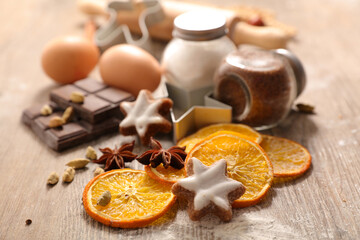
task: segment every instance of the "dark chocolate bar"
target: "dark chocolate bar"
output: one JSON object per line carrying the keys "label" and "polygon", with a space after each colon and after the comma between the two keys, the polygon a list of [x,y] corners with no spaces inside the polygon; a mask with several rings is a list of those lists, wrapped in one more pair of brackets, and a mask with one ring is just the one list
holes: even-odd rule
{"label": "dark chocolate bar", "polygon": [[22,121],[32,129],[37,136],[51,148],[57,151],[60,151],[92,140],[103,135],[113,132],[118,132],[118,126],[121,120],[115,117],[110,118],[100,123],[92,124],[82,120],[73,121],[56,128],[51,128],[48,126],[51,118],[55,116],[62,116],[63,112],[58,110],[59,109],[54,103],[48,105],[52,106],[54,112],[50,115],[46,116],[41,116],[40,110],[43,105],[38,105],[25,110],[22,116]]}
{"label": "dark chocolate bar", "polygon": [[[41,115],[41,109],[45,104],[38,104],[23,111],[22,118],[23,123],[27,125],[52,149],[59,151],[84,143],[106,134],[114,132],[118,132],[118,127],[120,122],[123,117],[119,107],[120,102],[134,99],[131,94],[118,89],[113,88],[91,78],[87,78],[76,82],[73,84],[64,85],[50,92],[50,96],[51,102],[47,104],[53,109],[53,113],[48,116]],[[57,128],[50,128],[49,123],[50,119],[55,116],[62,116],[64,110],[69,106],[73,107],[74,113],[71,121]],[[81,104],[71,102],[70,97],[74,91],[84,94],[84,102]]]}
{"label": "dark chocolate bar", "polygon": [[[79,118],[91,123],[99,123],[110,117],[123,118],[119,108],[120,102],[132,100],[133,98],[131,94],[108,86],[91,78],[89,78],[78,81],[73,84],[65,85],[50,92],[50,99],[64,109],[69,106],[72,106]],[[73,103],[70,99],[71,93],[76,91],[84,94],[84,103]]]}

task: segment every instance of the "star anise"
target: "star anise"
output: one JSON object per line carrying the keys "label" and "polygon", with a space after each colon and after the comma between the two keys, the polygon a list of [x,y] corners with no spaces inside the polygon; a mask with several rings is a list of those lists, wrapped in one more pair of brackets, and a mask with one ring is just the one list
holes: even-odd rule
{"label": "star anise", "polygon": [[145,165],[151,165],[151,167],[155,168],[161,164],[161,162],[166,169],[170,166],[177,169],[182,169],[184,166],[184,161],[187,155],[188,154],[184,151],[186,147],[182,147],[174,146],[166,150],[162,148],[162,146],[159,141],[158,141],[151,137],[150,141],[150,146],[152,149],[145,152],[139,157],[137,159],[139,162]]}
{"label": "star anise", "polygon": [[112,169],[116,169],[120,168],[121,169],[125,167],[125,162],[130,162],[138,156],[132,153],[134,146],[135,142],[134,141],[131,143],[122,145],[121,147],[113,149],[113,150],[109,148],[102,148],[98,149],[104,154],[97,160],[92,161],[95,163],[105,164],[105,166],[104,170],[107,171]]}

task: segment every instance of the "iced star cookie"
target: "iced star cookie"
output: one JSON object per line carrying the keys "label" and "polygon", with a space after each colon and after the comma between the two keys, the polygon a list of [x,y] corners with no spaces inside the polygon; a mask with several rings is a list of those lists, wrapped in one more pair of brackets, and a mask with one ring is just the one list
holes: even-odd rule
{"label": "iced star cookie", "polygon": [[162,132],[166,133],[170,132],[172,125],[165,117],[169,112],[173,104],[172,100],[168,98],[158,99],[153,98],[150,91],[146,90],[141,90],[135,102],[121,102],[120,107],[121,111],[124,113],[125,117],[123,121],[119,124],[120,132],[124,135],[134,135],[138,134],[143,145],[148,145],[150,142],[150,137],[158,132]]}
{"label": "iced star cookie", "polygon": [[191,220],[199,220],[208,213],[212,213],[218,216],[222,221],[230,221],[232,217],[232,210],[231,203],[242,196],[245,192],[245,188],[242,183],[227,177],[227,164],[224,159],[220,160],[209,167],[205,165],[199,160],[194,157],[189,159],[186,168],[188,177],[180,180],[172,186],[172,191],[174,195],[185,198],[188,202],[188,213]]}

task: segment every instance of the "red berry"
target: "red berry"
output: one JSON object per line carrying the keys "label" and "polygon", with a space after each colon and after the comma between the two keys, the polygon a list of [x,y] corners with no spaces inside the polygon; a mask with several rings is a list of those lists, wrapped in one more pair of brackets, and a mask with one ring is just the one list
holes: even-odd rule
{"label": "red berry", "polygon": [[255,26],[265,26],[265,25],[261,17],[259,16],[255,16],[257,17],[254,17],[248,21],[248,24]]}

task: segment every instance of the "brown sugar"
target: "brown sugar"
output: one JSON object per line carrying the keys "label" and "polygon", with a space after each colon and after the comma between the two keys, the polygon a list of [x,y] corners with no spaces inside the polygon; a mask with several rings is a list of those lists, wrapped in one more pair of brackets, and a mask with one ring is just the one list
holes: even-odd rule
{"label": "brown sugar", "polygon": [[280,57],[271,52],[267,51],[248,49],[241,49],[228,55],[219,68],[215,76],[215,98],[233,107],[233,121],[247,124],[254,127],[265,128],[273,126],[286,117],[296,96],[296,84],[295,79],[289,65]]}

